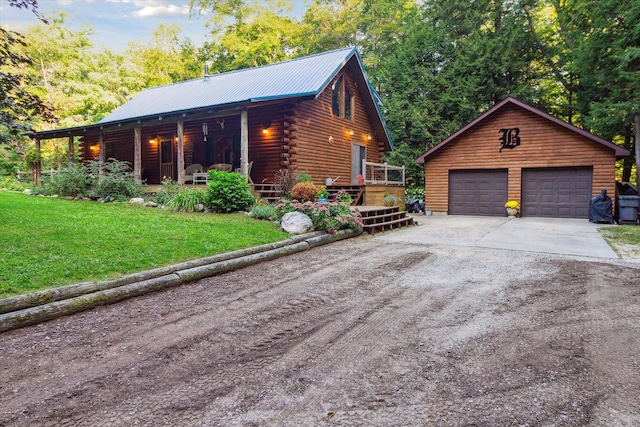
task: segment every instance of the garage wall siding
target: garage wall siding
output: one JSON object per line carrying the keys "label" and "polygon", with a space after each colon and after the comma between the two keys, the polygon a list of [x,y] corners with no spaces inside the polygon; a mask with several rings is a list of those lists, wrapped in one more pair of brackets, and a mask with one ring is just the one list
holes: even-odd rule
{"label": "garage wall siding", "polygon": [[[508,199],[521,201],[521,177],[523,168],[565,167],[593,166],[592,194],[597,196],[604,187],[610,195],[614,195],[615,171],[615,154],[613,150],[515,105],[507,105],[453,140],[427,158],[425,164],[425,206],[436,212],[448,212],[448,187],[449,170],[478,169],[508,169]],[[521,145],[511,149],[504,148],[500,153],[500,129],[519,128]]]}

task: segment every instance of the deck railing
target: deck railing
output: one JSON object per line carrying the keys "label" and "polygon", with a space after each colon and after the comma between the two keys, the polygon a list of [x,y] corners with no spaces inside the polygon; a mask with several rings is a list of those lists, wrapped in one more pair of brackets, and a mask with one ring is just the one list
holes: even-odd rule
{"label": "deck railing", "polygon": [[368,162],[363,160],[364,182],[366,184],[379,184],[405,186],[405,167],[392,166],[392,165]]}

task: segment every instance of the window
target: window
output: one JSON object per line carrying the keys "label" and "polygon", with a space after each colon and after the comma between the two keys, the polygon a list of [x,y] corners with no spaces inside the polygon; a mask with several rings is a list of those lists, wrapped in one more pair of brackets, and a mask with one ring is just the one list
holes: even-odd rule
{"label": "window", "polygon": [[353,102],[354,98],[345,81],[344,76],[340,76],[335,82],[332,87],[332,112],[334,117],[343,117],[348,120],[353,120]]}
{"label": "window", "polygon": [[346,120],[352,120],[352,104],[353,98],[350,91],[348,87],[345,87],[344,111],[344,116]]}
{"label": "window", "polygon": [[341,106],[343,98],[343,78],[341,75],[336,81],[332,87],[333,92],[332,93],[332,111],[334,116],[339,117],[341,116],[340,106]]}

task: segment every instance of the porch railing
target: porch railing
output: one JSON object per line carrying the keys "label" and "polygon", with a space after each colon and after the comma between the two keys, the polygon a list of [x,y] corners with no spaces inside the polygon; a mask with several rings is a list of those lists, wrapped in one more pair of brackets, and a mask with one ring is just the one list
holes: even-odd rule
{"label": "porch railing", "polygon": [[375,184],[392,185],[405,186],[405,167],[392,166],[392,165],[368,162],[363,159],[364,183],[367,184]]}

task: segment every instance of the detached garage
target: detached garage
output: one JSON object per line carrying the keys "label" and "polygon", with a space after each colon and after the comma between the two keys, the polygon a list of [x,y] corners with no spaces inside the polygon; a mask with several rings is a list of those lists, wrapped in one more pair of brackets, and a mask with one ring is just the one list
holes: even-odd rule
{"label": "detached garage", "polygon": [[425,165],[425,206],[433,211],[455,215],[475,215],[506,216],[504,205],[509,199],[520,202],[522,216],[577,218],[587,218],[590,198],[605,189],[611,197],[615,192],[615,159],[630,155],[627,150],[512,98],[507,98],[415,160]]}

